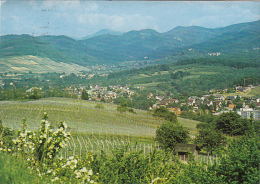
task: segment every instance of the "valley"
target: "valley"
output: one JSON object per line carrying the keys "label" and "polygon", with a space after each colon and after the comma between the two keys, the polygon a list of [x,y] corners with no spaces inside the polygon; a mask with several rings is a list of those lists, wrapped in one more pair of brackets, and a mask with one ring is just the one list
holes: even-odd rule
{"label": "valley", "polygon": [[[258,168],[260,113],[260,57],[259,33],[260,21],[254,21],[217,28],[208,28],[196,26],[178,27],[166,32],[160,33],[152,29],[133,30],[126,32],[103,30],[82,38],[73,38],[63,35],[50,35],[34,36],[26,34],[1,36],[0,53],[0,154],[1,160],[9,160],[9,166],[4,161],[0,169],[0,182],[7,183],[9,174],[13,180],[23,171],[16,169],[18,173],[9,172],[10,167],[25,168],[31,173],[33,182],[54,183],[66,182],[111,183],[228,183],[239,180],[231,172],[239,172],[248,177],[242,181],[255,183],[259,174]],[[253,168],[249,174],[244,174],[245,168]],[[229,178],[225,175],[227,171],[231,173]],[[238,163],[237,167],[231,168]]]}

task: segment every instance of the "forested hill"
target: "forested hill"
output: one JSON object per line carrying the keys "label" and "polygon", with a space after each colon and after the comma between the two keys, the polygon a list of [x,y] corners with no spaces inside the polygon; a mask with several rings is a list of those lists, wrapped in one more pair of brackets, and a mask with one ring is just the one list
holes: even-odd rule
{"label": "forested hill", "polygon": [[245,53],[238,55],[214,56],[210,56],[202,58],[192,59],[187,59],[162,65],[152,66],[140,69],[136,69],[113,73],[109,74],[107,77],[93,78],[93,83],[98,83],[103,85],[114,84],[129,84],[136,86],[148,87],[150,91],[168,91],[174,93],[183,93],[184,91],[188,91],[192,93],[196,92],[207,91],[211,89],[223,89],[240,85],[244,86],[243,79],[250,79],[250,84],[256,85],[260,85],[260,61],[259,57],[260,51],[256,51],[249,53]]}
{"label": "forested hill", "polygon": [[[212,29],[195,26],[185,27],[177,27],[165,33],[159,33],[154,30],[148,29],[137,31],[132,31],[122,34],[96,34],[99,35],[83,40],[77,40],[64,36],[44,36],[34,37],[27,35],[9,35],[1,37],[0,53],[1,57],[31,55],[49,58],[58,62],[76,63],[85,66],[93,64],[112,64],[119,63],[123,61],[144,60],[149,60],[172,56],[177,53],[183,53],[191,51],[199,53],[207,54],[211,52],[234,53],[238,53],[246,51],[250,51],[260,48],[259,40],[260,24],[260,20],[255,22],[243,23],[221,28]],[[191,52],[187,54],[193,54]]]}

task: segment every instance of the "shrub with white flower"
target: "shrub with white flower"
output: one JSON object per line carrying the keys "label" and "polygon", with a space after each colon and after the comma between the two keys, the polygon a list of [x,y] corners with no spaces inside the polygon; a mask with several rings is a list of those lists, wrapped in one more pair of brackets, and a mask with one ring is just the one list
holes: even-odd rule
{"label": "shrub with white flower", "polygon": [[18,138],[13,140],[13,141],[17,147],[18,151],[19,151],[28,155],[29,156],[33,157],[32,161],[33,160],[37,161],[39,165],[40,164],[44,162],[48,163],[52,162],[55,157],[63,147],[65,147],[70,137],[70,133],[66,131],[67,126],[65,122],[60,122],[58,126],[58,129],[54,132],[53,133],[53,128],[47,120],[47,113],[44,113],[44,119],[41,121],[39,130],[35,133],[32,132],[27,130],[27,125],[25,119],[24,119],[22,131],[18,131]]}
{"label": "shrub with white flower", "polygon": [[[22,153],[23,156],[25,156],[30,169],[37,171],[40,177],[49,176],[53,178],[50,182],[63,181],[74,181],[77,183],[95,183],[93,179],[94,178],[92,170],[85,167],[90,165],[86,160],[80,160],[76,157],[70,157],[67,159],[61,158],[63,157],[57,158],[57,156],[61,149],[65,147],[71,135],[70,133],[66,131],[67,126],[65,122],[60,122],[58,125],[58,129],[54,131],[54,127],[47,121],[48,116],[47,113],[44,113],[44,118],[40,123],[40,127],[38,131],[34,132],[28,131],[26,121],[24,118],[23,124],[22,131],[18,131],[18,135],[17,139],[13,139],[13,142],[16,146],[17,153]],[[89,155],[93,162],[93,156],[89,154]]]}

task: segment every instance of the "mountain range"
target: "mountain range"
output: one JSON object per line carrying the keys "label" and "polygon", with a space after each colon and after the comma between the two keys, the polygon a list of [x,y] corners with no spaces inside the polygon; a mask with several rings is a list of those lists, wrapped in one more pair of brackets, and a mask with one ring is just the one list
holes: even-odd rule
{"label": "mountain range", "polygon": [[0,53],[1,58],[30,55],[44,58],[48,58],[56,62],[73,63],[83,66],[87,66],[97,64],[114,64],[126,61],[139,60],[149,60],[158,59],[171,56],[177,53],[193,51],[198,53],[207,54],[213,52],[221,52],[226,54],[230,53],[250,51],[249,50],[260,48],[260,21],[254,21],[256,22],[242,23],[214,29],[195,26],[183,27],[177,27],[165,33],[160,33],[151,29],[146,29],[138,31],[131,31],[124,33],[107,30],[102,30],[91,36],[78,40],[63,35],[59,36],[38,36],[34,37],[29,35],[9,35],[1,36]]}

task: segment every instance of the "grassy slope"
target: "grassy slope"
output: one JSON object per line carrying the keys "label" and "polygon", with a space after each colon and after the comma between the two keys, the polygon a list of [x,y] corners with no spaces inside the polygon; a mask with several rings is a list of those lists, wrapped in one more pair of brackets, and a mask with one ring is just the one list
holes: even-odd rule
{"label": "grassy slope", "polygon": [[257,86],[253,88],[250,90],[252,91],[242,92],[231,93],[227,93],[221,94],[225,97],[230,96],[238,96],[236,95],[243,97],[252,97],[252,96],[256,97],[260,97],[260,86]]}
{"label": "grassy slope", "polygon": [[255,96],[260,97],[260,86],[256,86],[258,87],[253,88],[249,94],[248,92],[248,95],[253,96]]}
{"label": "grassy slope", "polygon": [[84,70],[89,70],[88,68],[75,64],[71,64],[60,62],[56,62],[48,58],[43,58],[35,56],[29,55],[25,55],[27,56],[20,56],[6,57],[2,59],[1,60],[0,69],[0,73],[4,72],[9,71],[20,73],[27,73],[31,71],[35,73],[59,72],[72,73],[79,73],[79,71]]}
{"label": "grassy slope", "polygon": [[51,179],[46,177],[42,178],[39,177],[35,172],[31,172],[26,166],[25,160],[24,158],[20,158],[17,156],[11,156],[10,154],[0,153],[0,183],[5,184],[12,184],[14,183],[18,184],[22,184],[39,183],[37,184],[50,183]]}
{"label": "grassy slope", "polygon": [[[18,102],[6,101],[0,102],[0,117],[3,121],[4,125],[17,129],[21,126],[22,118],[26,117],[29,129],[35,129],[38,125],[42,117],[43,112],[47,112],[49,115],[49,121],[52,122],[66,121],[71,130],[71,131],[84,133],[124,135],[141,136],[155,137],[155,132],[158,125],[162,124],[164,120],[160,118],[154,117],[146,111],[136,110],[137,114],[127,113],[119,113],[116,109],[116,105],[112,104],[104,104],[105,108],[103,109],[99,109],[95,108],[97,102],[93,102],[78,100],[59,98],[48,98],[35,101],[25,102]],[[193,135],[196,131],[195,127],[198,122],[179,118],[179,122],[190,128]]]}

